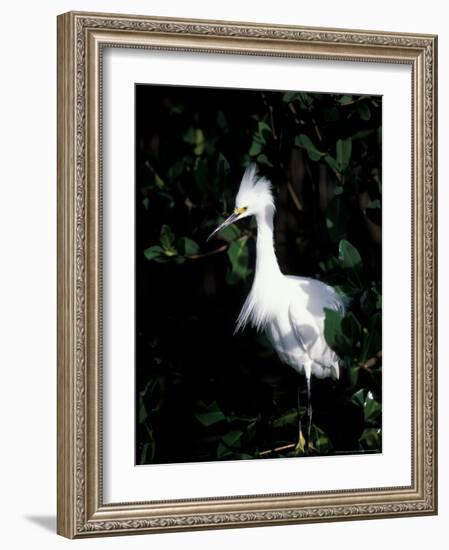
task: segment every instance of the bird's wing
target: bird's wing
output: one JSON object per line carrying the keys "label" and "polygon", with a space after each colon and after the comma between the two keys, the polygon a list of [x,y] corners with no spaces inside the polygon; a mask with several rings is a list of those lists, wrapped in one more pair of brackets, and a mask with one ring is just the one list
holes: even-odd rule
{"label": "bird's wing", "polygon": [[294,278],[297,286],[289,306],[289,317],[293,332],[312,360],[326,367],[333,367],[338,360],[336,353],[328,345],[324,336],[324,324],[325,316],[324,307],[344,314],[344,304],[334,289],[317,280],[305,278]]}
{"label": "bird's wing", "polygon": [[337,292],[334,288],[316,279],[306,277],[290,276],[285,277],[296,286],[299,292],[294,295],[297,299],[301,296],[305,302],[305,306],[310,313],[315,314],[324,314],[323,309],[326,308],[335,310],[344,315],[345,311],[345,306],[343,298]]}

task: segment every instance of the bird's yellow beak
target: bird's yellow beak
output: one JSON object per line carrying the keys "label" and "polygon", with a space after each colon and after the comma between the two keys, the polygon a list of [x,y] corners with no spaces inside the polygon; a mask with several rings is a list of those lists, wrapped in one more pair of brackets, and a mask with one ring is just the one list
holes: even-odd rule
{"label": "bird's yellow beak", "polygon": [[210,234],[206,240],[206,242],[210,240],[213,236],[221,230],[233,223],[235,222],[246,209],[244,208],[236,208],[232,214],[222,223]]}

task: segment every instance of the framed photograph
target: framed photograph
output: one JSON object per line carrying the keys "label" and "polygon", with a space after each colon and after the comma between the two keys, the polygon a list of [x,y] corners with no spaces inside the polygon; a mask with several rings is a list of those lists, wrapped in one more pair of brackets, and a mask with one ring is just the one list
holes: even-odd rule
{"label": "framed photograph", "polygon": [[375,32],[70,12],[58,17],[58,534],[72,538],[94,536],[436,514],[437,510],[436,371],[436,67],[437,37],[432,35]]}

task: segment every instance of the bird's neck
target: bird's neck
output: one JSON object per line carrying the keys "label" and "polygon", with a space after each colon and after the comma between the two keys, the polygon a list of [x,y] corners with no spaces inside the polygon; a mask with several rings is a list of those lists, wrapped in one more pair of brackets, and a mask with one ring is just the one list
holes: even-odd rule
{"label": "bird's neck", "polygon": [[236,332],[249,323],[258,330],[265,328],[269,320],[273,318],[279,306],[279,289],[283,288],[283,276],[279,268],[274,248],[273,237],[273,228],[274,206],[268,206],[264,212],[256,215],[257,227],[256,254],[256,261],[255,274],[252,288],[244,304],[237,321]]}
{"label": "bird's neck", "polygon": [[258,214],[256,218],[257,222],[256,262],[254,285],[262,281],[266,284],[282,277],[275,252],[273,238],[274,226],[273,222],[275,207],[270,205],[266,207],[265,212]]}

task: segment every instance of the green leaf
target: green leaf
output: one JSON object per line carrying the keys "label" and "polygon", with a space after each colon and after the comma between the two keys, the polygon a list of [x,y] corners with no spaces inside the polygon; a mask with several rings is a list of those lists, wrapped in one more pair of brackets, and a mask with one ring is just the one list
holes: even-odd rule
{"label": "green leaf", "polygon": [[360,370],[359,367],[349,367],[345,369],[345,370],[347,381],[348,388],[350,388],[354,387],[357,383]]}
{"label": "green leaf", "polygon": [[234,284],[245,278],[250,274],[249,263],[249,257],[247,245],[247,239],[241,239],[231,243],[227,251],[227,254],[230,261],[232,270],[228,279],[228,283]]}
{"label": "green leaf", "polygon": [[327,154],[324,156],[324,160],[333,171],[335,173],[339,173],[338,166],[337,168],[337,163],[336,159],[331,156]]}
{"label": "green leaf", "polygon": [[199,156],[203,153],[205,145],[205,138],[204,134],[202,130],[198,128],[192,128],[191,126],[183,136],[184,141],[189,144],[194,146],[194,151],[195,155]]}
{"label": "green leaf", "polygon": [[140,464],[147,464],[151,463],[154,459],[155,453],[155,443],[153,438],[150,442],[145,442],[142,448],[140,456]]}
{"label": "green leaf", "polygon": [[223,130],[226,129],[228,125],[225,114],[224,115],[223,111],[219,110],[217,113],[216,121],[219,128]]}
{"label": "green leaf", "polygon": [[341,326],[343,332],[348,339],[351,343],[353,347],[358,343],[361,337],[361,326],[359,322],[353,313],[350,312],[343,318]]}
{"label": "green leaf", "polygon": [[290,91],[284,93],[282,98],[284,102],[289,103],[295,100],[298,94],[295,92]]}
{"label": "green leaf", "polygon": [[359,406],[363,409],[364,415],[365,423],[374,423],[378,418],[381,412],[382,408],[380,403],[374,398],[373,393],[369,390],[362,388],[352,395],[351,401],[355,404]]}
{"label": "green leaf", "polygon": [[197,242],[187,237],[182,237],[179,241],[178,247],[180,252],[183,256],[192,256],[198,254],[200,250],[200,247]]}
{"label": "green leaf", "polygon": [[350,243],[346,240],[342,239],[339,244],[339,260],[340,266],[345,272],[348,278],[348,282],[355,286],[359,293],[363,290],[362,271],[362,259],[357,249]]}
{"label": "green leaf", "polygon": [[367,327],[363,331],[361,361],[365,361],[376,354],[376,353],[382,349],[382,321],[380,313],[376,313],[370,317]]}
{"label": "green leaf", "polygon": [[190,144],[193,145],[195,144],[196,134],[196,129],[192,127],[190,127],[185,133],[183,137],[183,138],[185,142]]}
{"label": "green leaf", "polygon": [[346,269],[361,269],[362,265],[362,260],[360,255],[357,249],[350,243],[346,240],[342,239],[339,244],[339,261],[341,266]]}
{"label": "green leaf", "polygon": [[230,166],[228,161],[226,157],[220,152],[218,156],[217,165],[217,177],[219,181],[223,180],[229,176],[230,172]]}
{"label": "green leaf", "polygon": [[204,194],[208,191],[209,183],[209,173],[208,164],[206,160],[202,158],[196,158],[194,165],[194,178],[196,185],[200,191]]}
{"label": "green leaf", "polygon": [[154,261],[158,263],[166,263],[170,261],[170,258],[166,256],[166,252],[164,250],[164,255],[159,256],[154,258]]}
{"label": "green leaf", "polygon": [[232,455],[232,451],[221,441],[218,443],[217,450],[217,458],[222,458],[229,457]]}
{"label": "green leaf", "polygon": [[376,400],[375,400],[371,391],[368,391],[365,399],[364,408],[364,415],[366,423],[372,423],[376,422],[381,412],[382,408],[380,403]]}
{"label": "green leaf", "polygon": [[148,210],[149,206],[149,199],[150,198],[146,197],[142,200],[142,203],[145,209]]}
{"label": "green leaf", "polygon": [[196,135],[194,153],[198,156],[199,156],[203,153],[205,145],[205,138],[203,133],[201,129],[197,129],[196,131]]}
{"label": "green leaf", "polygon": [[334,310],[328,308],[324,308],[325,314],[324,333],[327,344],[333,349],[338,348],[338,344],[342,339],[342,318],[341,314]]}
{"label": "green leaf", "polygon": [[314,95],[309,93],[305,93],[303,92],[297,94],[297,99],[302,109],[309,111],[310,111],[313,105],[314,101]]}
{"label": "green leaf", "polygon": [[310,110],[314,100],[312,95],[308,93],[294,92],[290,91],[283,94],[283,101],[287,103],[291,103],[291,102],[295,101],[299,102],[300,108],[306,110]]}
{"label": "green leaf", "polygon": [[367,208],[372,209],[380,209],[381,207],[381,203],[379,199],[377,199],[370,202]]}
{"label": "green leaf", "polygon": [[352,138],[348,138],[343,140],[341,139],[337,140],[336,147],[336,153],[337,169],[342,173],[348,166],[351,158],[352,148]]}
{"label": "green leaf", "polygon": [[366,390],[363,388],[353,394],[351,401],[355,404],[363,408],[365,403],[365,398]]}
{"label": "green leaf", "polygon": [[173,259],[176,264],[180,264],[185,263],[186,259],[185,257],[180,255],[175,255]]}
{"label": "green leaf", "polygon": [[161,177],[155,172],[154,175],[154,179],[155,183],[159,190],[162,190],[165,186],[165,184]]}
{"label": "green leaf", "polygon": [[371,119],[371,112],[369,106],[365,103],[361,102],[357,104],[357,110],[359,115],[362,120],[367,121]]}
{"label": "green leaf", "polygon": [[144,402],[142,396],[139,396],[139,423],[142,424],[148,418],[148,414],[146,410]]}
{"label": "green leaf", "polygon": [[353,102],[353,100],[352,96],[348,95],[343,95],[338,101],[339,104],[341,105],[345,105],[349,104]]}
{"label": "green leaf", "polygon": [[334,256],[329,256],[323,260],[319,262],[319,266],[322,271],[326,273],[326,272],[330,272],[335,270],[338,266],[339,264],[337,258]]}
{"label": "green leaf", "polygon": [[380,226],[382,224],[382,220],[381,203],[379,199],[374,200],[370,202],[370,203],[366,209],[366,214],[369,219],[374,223]]}
{"label": "green leaf", "polygon": [[345,236],[350,215],[350,206],[349,199],[343,194],[334,196],[330,202],[326,210],[326,225],[330,237],[333,242],[338,242]]}
{"label": "green leaf", "polygon": [[272,131],[271,132],[271,128],[266,122],[262,121],[259,121],[258,124],[258,129],[257,131],[260,137],[264,139],[264,134],[266,134],[271,135]]}
{"label": "green leaf", "polygon": [[337,108],[333,106],[329,108],[325,108],[323,112],[325,121],[330,122],[334,122],[338,120],[339,118],[339,112]]}
{"label": "green leaf", "polygon": [[161,246],[157,245],[154,245],[144,250],[144,254],[145,256],[148,260],[152,260],[164,254],[164,251]]}
{"label": "green leaf", "polygon": [[324,333],[326,341],[331,348],[342,354],[353,354],[355,348],[360,336],[361,327],[354,315],[350,313],[343,317],[339,312],[326,308],[324,308],[325,314]]}
{"label": "green leaf", "polygon": [[317,161],[321,159],[325,154],[317,149],[311,140],[306,134],[301,134],[295,138],[295,145],[302,148],[306,150],[310,159],[313,161]]}
{"label": "green leaf", "polygon": [[241,442],[241,438],[243,434],[244,433],[240,430],[233,430],[222,436],[222,439],[227,446],[232,447],[239,447]]}
{"label": "green leaf", "polygon": [[256,419],[254,420],[253,420],[248,424],[246,429],[247,433],[247,436],[249,440],[253,440],[255,438],[257,431],[257,419]]}
{"label": "green leaf", "polygon": [[261,143],[257,141],[253,141],[249,150],[248,154],[253,157],[258,155],[261,153],[262,149],[262,145]]}
{"label": "green leaf", "polygon": [[164,249],[167,250],[171,249],[172,246],[174,242],[175,237],[173,232],[169,226],[165,224],[161,226],[160,237],[160,241]]}
{"label": "green leaf", "polygon": [[264,165],[269,167],[273,167],[273,164],[269,161],[268,157],[264,154],[259,154],[256,160],[259,165]]}
{"label": "green leaf", "polygon": [[145,464],[147,463],[147,459],[148,451],[150,447],[150,445],[147,441],[143,446],[141,450],[140,457],[140,464]]}
{"label": "green leaf", "polygon": [[326,433],[313,423],[311,431],[311,439],[315,447],[320,454],[327,454],[332,451],[333,447],[329,437]]}
{"label": "green leaf", "polygon": [[256,157],[263,151],[263,147],[271,137],[272,133],[271,127],[267,123],[263,121],[258,121],[257,129],[253,136],[253,140],[250,147],[248,154],[252,157]]}
{"label": "green leaf", "polygon": [[218,423],[225,420],[225,416],[219,407],[216,401],[213,401],[204,411],[200,413],[196,413],[195,416],[197,419],[203,426],[208,427]]}
{"label": "green leaf", "polygon": [[373,134],[374,130],[375,129],[369,129],[361,130],[352,135],[352,140],[354,141],[359,139],[363,139],[367,137],[372,134]]}
{"label": "green leaf", "polygon": [[[220,231],[219,236],[220,239],[229,242],[236,240],[241,234],[241,230],[239,228],[237,224],[231,224],[226,227]],[[221,219],[221,220],[217,222],[217,225],[223,221],[223,219]]]}
{"label": "green leaf", "polygon": [[282,428],[282,427],[298,423],[298,409],[291,409],[285,413],[281,416],[274,420],[272,424],[273,428]]}
{"label": "green leaf", "polygon": [[360,298],[360,306],[363,312],[367,317],[371,317],[371,316],[382,308],[382,297],[380,293],[374,284],[373,284],[371,288],[365,290]]}
{"label": "green leaf", "polygon": [[359,440],[364,449],[369,450],[381,450],[381,428],[366,428],[363,432]]}

